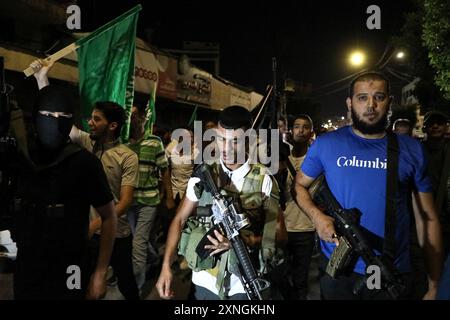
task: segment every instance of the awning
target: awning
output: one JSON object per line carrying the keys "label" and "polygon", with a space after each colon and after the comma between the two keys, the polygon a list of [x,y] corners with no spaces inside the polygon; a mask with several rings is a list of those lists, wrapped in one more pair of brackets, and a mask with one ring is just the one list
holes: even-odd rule
{"label": "awning", "polygon": [[[239,105],[251,110],[262,100],[263,96],[253,91],[246,91],[230,83],[217,78],[203,70],[191,65],[186,59],[179,59],[153,49],[140,39],[137,39],[137,45],[135,65],[135,91],[148,95],[157,84],[157,96],[180,102],[184,102],[215,110],[220,110],[230,105]],[[28,67],[31,62],[41,57],[15,48],[0,46],[0,56],[5,57],[5,69],[20,72]],[[78,73],[76,52],[55,63],[49,73],[49,78],[66,81],[74,84],[78,83]]]}

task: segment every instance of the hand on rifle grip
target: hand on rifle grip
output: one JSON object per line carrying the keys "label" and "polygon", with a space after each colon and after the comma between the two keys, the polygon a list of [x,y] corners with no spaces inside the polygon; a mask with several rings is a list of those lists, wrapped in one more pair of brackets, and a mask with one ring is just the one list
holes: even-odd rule
{"label": "hand on rifle grip", "polygon": [[320,238],[325,241],[328,242],[333,242],[337,245],[339,245],[338,236],[337,238],[336,231],[334,225],[334,218],[324,214],[319,215],[321,216],[317,216],[314,222],[317,231]]}
{"label": "hand on rifle grip", "polygon": [[205,249],[209,250],[213,250],[210,254],[210,256],[217,255],[215,254],[221,253],[230,249],[231,246],[229,240],[224,236],[217,230],[215,228],[214,232],[215,238],[210,235],[207,235],[208,240],[211,242],[211,245],[205,245]]}

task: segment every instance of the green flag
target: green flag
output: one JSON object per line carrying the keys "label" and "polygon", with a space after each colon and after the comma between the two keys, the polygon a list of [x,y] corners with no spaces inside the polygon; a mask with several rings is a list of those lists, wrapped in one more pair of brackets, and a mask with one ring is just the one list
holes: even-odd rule
{"label": "green flag", "polygon": [[95,102],[100,101],[112,101],[117,103],[124,107],[127,115],[127,119],[126,123],[122,129],[122,138],[127,141],[129,133],[129,117],[130,117],[134,91],[134,71],[136,30],[138,13],[142,8],[140,4],[90,34],[76,42],[78,58],[79,78],[79,86],[82,109],[83,126],[87,129],[87,119],[89,119]]}
{"label": "green flag", "polygon": [[156,110],[155,106],[156,98],[157,80],[155,83],[149,98],[148,103],[146,107],[146,116],[148,120],[147,121],[145,125],[145,129],[146,133],[148,130],[152,135],[153,131],[153,126],[156,121]]}
{"label": "green flag", "polygon": [[197,112],[198,106],[196,105],[194,110],[188,123],[188,127],[189,129],[192,125],[193,127],[194,121],[198,120],[197,119]]}

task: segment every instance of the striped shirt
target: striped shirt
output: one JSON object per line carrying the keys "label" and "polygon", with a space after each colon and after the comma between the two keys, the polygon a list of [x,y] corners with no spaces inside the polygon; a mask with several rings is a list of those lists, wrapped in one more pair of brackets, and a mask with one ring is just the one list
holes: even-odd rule
{"label": "striped shirt", "polygon": [[168,161],[165,154],[164,146],[160,138],[147,132],[143,138],[135,143],[129,143],[126,145],[138,155],[139,163],[139,182],[137,187],[134,192],[134,203],[153,206],[159,205],[160,201],[158,185],[159,175],[159,169],[168,168]]}

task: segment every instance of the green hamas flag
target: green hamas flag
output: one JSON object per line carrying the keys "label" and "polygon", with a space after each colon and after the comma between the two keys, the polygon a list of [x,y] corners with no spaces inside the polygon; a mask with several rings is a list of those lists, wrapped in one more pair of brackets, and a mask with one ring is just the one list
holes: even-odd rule
{"label": "green hamas flag", "polygon": [[188,127],[189,129],[192,125],[193,127],[194,121],[198,120],[197,119],[197,112],[198,106],[196,105],[194,110],[188,123]]}
{"label": "green hamas flag", "polygon": [[146,107],[146,118],[148,119],[145,125],[145,130],[146,132],[150,132],[150,134],[153,134],[153,126],[156,121],[156,107],[155,109],[156,94],[157,82],[155,82],[155,84],[150,95],[147,106]]}
{"label": "green hamas flag", "polygon": [[130,117],[134,91],[134,73],[136,29],[138,13],[142,8],[140,4],[90,34],[76,42],[78,58],[79,78],[79,86],[82,109],[83,126],[87,130],[87,119],[89,119],[95,102],[100,101],[112,101],[117,103],[124,107],[127,115],[127,119],[126,123],[122,129],[122,139],[127,140],[129,133],[129,117]]}

